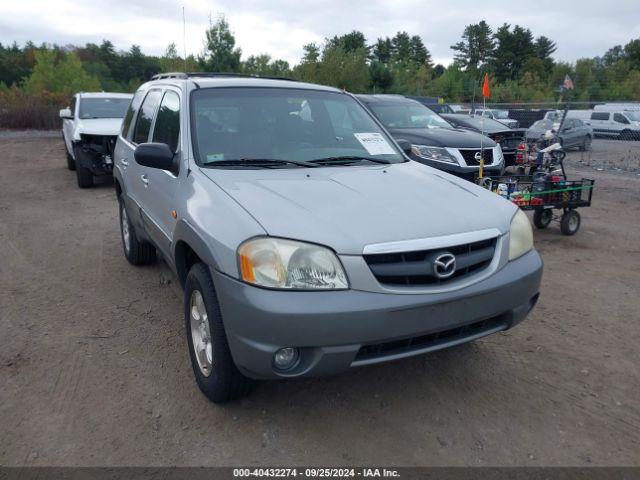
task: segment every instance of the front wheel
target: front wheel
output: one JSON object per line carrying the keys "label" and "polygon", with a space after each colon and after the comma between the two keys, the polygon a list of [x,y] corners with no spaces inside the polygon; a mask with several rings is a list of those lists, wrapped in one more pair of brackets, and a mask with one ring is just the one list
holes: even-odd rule
{"label": "front wheel", "polygon": [[75,164],[76,169],[77,181],[79,188],[89,188],[94,186],[94,182],[93,173],[88,169],[79,164]]}
{"label": "front wheel", "polygon": [[577,211],[573,210],[567,210],[563,215],[561,221],[561,232],[565,235],[569,236],[574,235],[578,231],[580,227],[581,219],[580,215]]}
{"label": "front wheel", "polygon": [[547,228],[550,224],[552,220],[553,214],[551,209],[544,209],[540,210],[536,210],[534,213],[533,220],[535,226],[539,229],[543,229]]}
{"label": "front wheel", "polygon": [[203,263],[197,263],[190,269],[185,283],[184,298],[184,310],[187,339],[192,366],[196,381],[200,389],[208,399],[215,403],[219,403],[246,396],[250,391],[253,382],[239,371],[234,362],[230,351],[219,305],[210,272]]}

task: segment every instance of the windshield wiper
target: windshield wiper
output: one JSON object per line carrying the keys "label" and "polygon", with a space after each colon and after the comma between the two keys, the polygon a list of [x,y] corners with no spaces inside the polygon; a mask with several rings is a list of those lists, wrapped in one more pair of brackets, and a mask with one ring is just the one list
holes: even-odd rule
{"label": "windshield wiper", "polygon": [[311,168],[318,168],[318,165],[309,162],[296,160],[291,160],[268,158],[243,158],[239,159],[234,159],[213,161],[203,166],[208,167],[229,166],[246,166],[270,168],[270,165],[287,165],[287,164]]}
{"label": "windshield wiper", "polygon": [[384,164],[392,164],[393,162],[383,159],[369,157],[363,156],[336,156],[334,157],[330,157],[314,159],[309,161],[310,163],[325,164],[345,164],[357,162],[362,161],[368,161],[373,163]]}

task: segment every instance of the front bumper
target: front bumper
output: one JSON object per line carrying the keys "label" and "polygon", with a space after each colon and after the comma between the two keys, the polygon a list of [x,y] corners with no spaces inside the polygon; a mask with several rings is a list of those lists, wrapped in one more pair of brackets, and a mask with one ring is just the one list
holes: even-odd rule
{"label": "front bumper", "polygon": [[76,142],[73,144],[74,158],[77,164],[91,171],[93,175],[97,176],[104,175],[111,175],[113,170],[113,161],[111,156],[105,153],[98,152],[84,146],[80,142]]}
{"label": "front bumper", "polygon": [[[447,347],[512,327],[524,319],[537,301],[542,272],[542,260],[535,250],[509,263],[486,279],[462,289],[449,292],[425,294],[401,294],[377,293],[354,290],[326,292],[291,292],[262,289],[238,281],[216,271],[212,271],[231,352],[237,366],[245,375],[259,379],[333,374],[359,366],[407,357]],[[273,353],[281,347],[299,347],[302,358],[293,369],[282,373],[272,366]]]}

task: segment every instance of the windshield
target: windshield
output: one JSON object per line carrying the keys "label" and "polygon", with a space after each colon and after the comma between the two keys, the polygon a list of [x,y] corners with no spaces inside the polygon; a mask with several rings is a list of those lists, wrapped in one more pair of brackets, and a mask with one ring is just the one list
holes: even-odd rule
{"label": "windshield", "polygon": [[401,162],[405,159],[388,136],[352,97],[343,93],[301,89],[267,88],[205,88],[193,91],[191,98],[192,130],[193,142],[198,163],[204,166],[215,166],[215,162],[246,159],[265,159],[307,161],[337,157],[370,157],[391,162]]}
{"label": "windshield", "polygon": [[473,128],[480,130],[485,129],[494,129],[507,130],[507,127],[503,124],[492,119],[481,116],[465,116],[463,121],[467,124]]}
{"label": "windshield", "polygon": [[627,118],[632,121],[640,121],[640,111],[626,111],[624,113]]}
{"label": "windshield", "polygon": [[554,121],[550,119],[545,119],[537,121],[531,126],[531,129],[538,130],[546,130],[553,129],[554,125]]}
{"label": "windshield", "polygon": [[131,100],[130,98],[82,98],[79,107],[79,115],[81,119],[104,118],[124,118],[127,109]]}
{"label": "windshield", "polygon": [[431,128],[435,127],[452,128],[451,124],[425,106],[418,104],[402,103],[404,104],[381,104],[373,103],[368,105],[373,111],[376,116],[386,127],[395,129],[404,128],[409,129],[416,128]]}
{"label": "windshield", "polygon": [[493,110],[493,112],[494,118],[501,119],[509,119],[509,116],[508,111],[504,110]]}

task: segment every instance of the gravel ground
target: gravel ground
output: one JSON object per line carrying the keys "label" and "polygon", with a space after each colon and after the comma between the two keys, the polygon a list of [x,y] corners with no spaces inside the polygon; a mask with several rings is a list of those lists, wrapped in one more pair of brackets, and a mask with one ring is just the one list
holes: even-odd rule
{"label": "gravel ground", "polygon": [[[535,242],[546,263],[540,302],[531,316],[517,328],[461,347],[327,378],[260,383],[251,397],[222,406],[211,404],[200,394],[192,378],[183,329],[181,294],[172,273],[162,264],[136,269],[126,262],[121,251],[114,194],[109,184],[89,190],[78,190],[73,173],[66,170],[61,140],[41,135],[4,135],[0,140],[2,163],[0,184],[0,465],[282,465],[286,464],[381,465],[640,465],[640,258],[640,178],[633,173],[619,174],[579,164],[582,153],[570,153],[571,173],[597,179],[593,208],[582,210],[583,226],[575,237],[560,236],[557,226],[535,233]],[[613,164],[621,153],[608,145],[614,143],[638,158],[640,144],[595,141],[592,157]]]}

